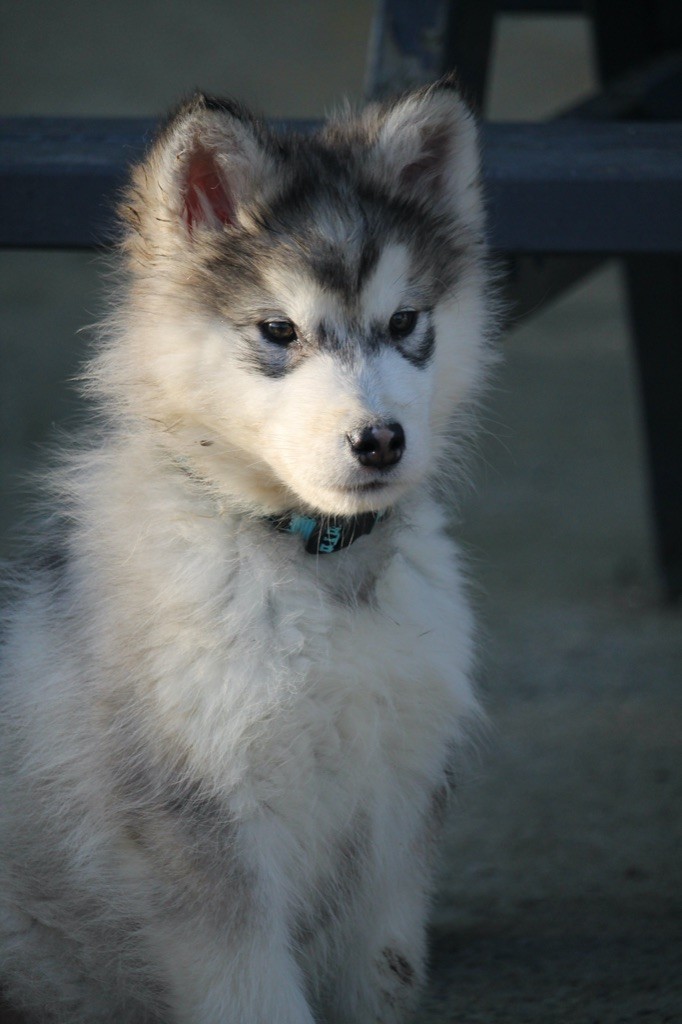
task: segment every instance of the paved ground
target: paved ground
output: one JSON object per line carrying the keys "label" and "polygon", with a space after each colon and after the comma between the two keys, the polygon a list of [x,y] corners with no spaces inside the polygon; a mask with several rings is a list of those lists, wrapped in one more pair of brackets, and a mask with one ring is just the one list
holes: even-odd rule
{"label": "paved ground", "polygon": [[[505,341],[506,360],[489,404],[475,488],[462,505],[459,530],[468,544],[485,636],[480,674],[492,723],[452,819],[434,917],[433,985],[419,1024],[602,1024],[682,1021],[682,827],[682,672],[681,614],[657,606],[650,547],[636,394],[617,270],[613,267],[514,333]],[[363,42],[370,12],[366,0],[336,6],[309,2],[233,5],[206,0],[90,7],[66,0],[51,8],[35,1],[2,6],[5,84],[1,113],[153,113],[195,84],[237,93],[270,113],[317,114],[342,92],[360,93]],[[55,385],[73,371],[83,347],[74,330],[97,317],[97,274],[89,255],[2,253],[0,259],[3,370],[0,391],[2,477],[31,462],[32,444],[74,410],[65,390]],[[585,27],[575,19],[505,21],[498,54],[491,105],[494,116],[538,117],[590,87]],[[5,551],[16,510],[15,491],[7,484],[0,505]]]}
{"label": "paved ground", "polygon": [[682,1020],[680,826],[682,779],[680,750],[682,637],[679,614],[655,606],[641,488],[641,472],[622,326],[612,307],[617,285],[610,273],[509,339],[507,364],[493,412],[505,450],[492,440],[484,451],[492,468],[465,512],[465,532],[477,550],[477,575],[485,581],[482,603],[490,639],[482,673],[494,725],[451,826],[437,913],[434,1007],[418,1019],[426,1024],[486,1022],[576,1024]]}

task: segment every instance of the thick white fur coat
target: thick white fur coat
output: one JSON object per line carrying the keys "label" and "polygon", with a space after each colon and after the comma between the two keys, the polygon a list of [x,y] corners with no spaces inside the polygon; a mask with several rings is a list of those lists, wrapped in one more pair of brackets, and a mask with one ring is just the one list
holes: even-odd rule
{"label": "thick white fur coat", "polygon": [[[306,208],[283,196],[310,157],[298,142],[286,152],[240,109],[195,100],[178,113],[140,170],[131,194],[123,297],[87,378],[104,409],[96,440],[70,456],[54,479],[58,524],[43,537],[50,556],[14,582],[3,629],[0,839],[0,980],[10,998],[36,1021],[77,1024],[397,1024],[406,1020],[424,976],[426,919],[436,843],[454,757],[480,712],[472,687],[473,629],[457,553],[433,494],[447,458],[457,458],[489,363],[490,322],[473,126],[456,93],[446,84],[327,129],[325,166],[333,183]],[[274,528],[272,518],[293,511],[320,518],[383,511],[371,534],[328,556],[305,553],[301,538]],[[389,469],[360,466],[348,440],[356,426],[391,421],[405,427],[405,453]],[[429,214],[444,241],[414,250],[410,217]],[[402,308],[418,313],[410,336],[392,342],[382,327]],[[294,343],[273,345],[258,324],[284,321],[297,329]],[[327,281],[327,244],[350,276]],[[360,216],[353,197],[374,188]],[[453,274],[443,261],[461,260]]]}

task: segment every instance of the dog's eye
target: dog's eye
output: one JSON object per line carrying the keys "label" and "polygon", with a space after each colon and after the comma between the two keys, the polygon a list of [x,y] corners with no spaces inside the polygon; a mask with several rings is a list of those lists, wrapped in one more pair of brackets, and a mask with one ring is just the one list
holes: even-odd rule
{"label": "dog's eye", "polygon": [[411,334],[416,325],[418,315],[416,310],[405,309],[395,312],[391,317],[389,321],[389,331],[393,339],[401,339]]}
{"label": "dog's eye", "polygon": [[294,325],[289,320],[272,320],[263,322],[259,325],[262,336],[268,341],[280,345],[285,346],[296,340],[297,336]]}

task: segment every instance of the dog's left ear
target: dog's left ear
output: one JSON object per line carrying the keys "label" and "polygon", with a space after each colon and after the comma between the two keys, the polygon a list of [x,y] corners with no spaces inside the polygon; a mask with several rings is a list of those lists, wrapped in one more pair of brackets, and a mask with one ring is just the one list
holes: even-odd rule
{"label": "dog's left ear", "polygon": [[460,95],[454,77],[448,76],[433,85],[402,97],[386,108],[380,108],[371,113],[375,138],[372,150],[378,172],[384,182],[395,192],[450,211],[460,221],[477,230],[482,227],[483,213],[480,192],[480,161],[475,120]]}

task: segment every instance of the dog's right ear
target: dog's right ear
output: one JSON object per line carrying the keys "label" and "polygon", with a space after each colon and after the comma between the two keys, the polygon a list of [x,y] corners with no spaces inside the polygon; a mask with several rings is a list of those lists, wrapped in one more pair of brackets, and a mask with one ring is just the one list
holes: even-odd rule
{"label": "dog's right ear", "polygon": [[120,208],[121,215],[134,233],[130,241],[148,257],[169,255],[178,248],[190,246],[207,233],[229,230],[244,221],[249,206],[274,178],[275,160],[265,128],[237,103],[211,99],[198,93],[170,116],[143,163],[134,169],[132,183]]}
{"label": "dog's right ear", "polygon": [[461,96],[455,76],[451,74],[428,86],[405,95],[388,104],[369,107],[364,116],[370,140],[369,169],[379,181],[400,196],[411,198],[427,204],[433,209],[453,213],[460,222],[480,233],[483,223],[483,211],[480,192],[480,164],[476,125]]}

